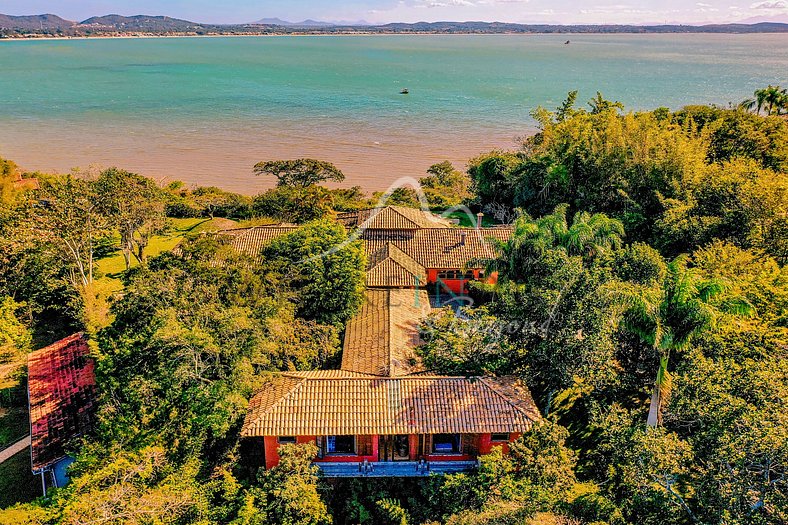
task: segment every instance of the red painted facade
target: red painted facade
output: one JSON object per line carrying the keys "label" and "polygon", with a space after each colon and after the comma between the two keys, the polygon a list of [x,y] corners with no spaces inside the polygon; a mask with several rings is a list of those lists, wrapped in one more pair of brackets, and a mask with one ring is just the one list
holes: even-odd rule
{"label": "red painted facade", "polygon": [[[472,435],[474,453],[463,453],[443,454],[433,453],[419,454],[419,435],[415,434],[409,435],[409,461],[417,461],[423,459],[430,461],[467,461],[476,459],[480,455],[489,454],[494,446],[501,446],[505,454],[509,452],[509,443],[520,437],[521,433],[510,433],[508,441],[493,441],[491,433]],[[382,461],[379,448],[380,436],[371,435],[371,454],[366,455],[356,454],[325,454],[321,457],[316,457],[313,462],[320,463],[342,462],[351,463],[357,463],[365,461],[372,462]],[[279,463],[278,449],[280,445],[276,436],[266,436],[264,440],[265,454],[265,469],[270,469]],[[317,436],[297,436],[295,441],[299,444],[311,443],[316,444]]]}
{"label": "red painted facade", "polygon": [[438,285],[438,293],[453,293],[459,295],[464,295],[468,293],[468,283],[473,280],[483,280],[490,284],[496,284],[498,275],[496,271],[486,278],[483,275],[483,271],[479,269],[464,271],[457,269],[427,269],[428,286],[431,291]]}

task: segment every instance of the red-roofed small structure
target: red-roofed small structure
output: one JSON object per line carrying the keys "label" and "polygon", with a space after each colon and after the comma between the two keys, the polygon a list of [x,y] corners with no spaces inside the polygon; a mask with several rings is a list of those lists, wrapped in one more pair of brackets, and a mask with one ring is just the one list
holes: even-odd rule
{"label": "red-roofed small structure", "polygon": [[[31,436],[31,461],[33,474],[41,474],[44,487],[50,482],[56,486],[63,480],[64,462],[70,462],[64,447],[69,441],[86,433],[92,425],[95,406],[96,391],[93,359],[89,355],[89,349],[86,336],[80,332],[30,354],[28,360],[28,389]],[[46,474],[51,474],[49,481]]]}

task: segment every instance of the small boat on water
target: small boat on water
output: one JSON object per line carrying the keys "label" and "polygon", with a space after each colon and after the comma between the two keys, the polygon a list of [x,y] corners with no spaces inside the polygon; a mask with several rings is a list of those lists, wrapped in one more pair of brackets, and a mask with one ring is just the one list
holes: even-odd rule
{"label": "small boat on water", "polygon": [[409,90],[406,88],[405,88],[400,91],[400,94],[405,95],[409,94]]}
{"label": "small boat on water", "polygon": [[567,40],[565,43],[565,45],[569,45],[571,43],[570,40]]}

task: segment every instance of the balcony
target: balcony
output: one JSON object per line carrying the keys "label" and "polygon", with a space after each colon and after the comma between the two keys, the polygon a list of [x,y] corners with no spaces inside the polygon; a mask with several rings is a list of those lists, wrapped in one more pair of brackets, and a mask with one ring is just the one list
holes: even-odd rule
{"label": "balcony", "polygon": [[409,462],[368,462],[364,463],[356,462],[352,463],[338,462],[334,463],[320,462],[314,464],[320,468],[323,475],[328,478],[353,477],[424,477],[432,475],[443,475],[469,471],[475,469],[478,465],[477,461],[445,461],[423,462],[407,461]]}

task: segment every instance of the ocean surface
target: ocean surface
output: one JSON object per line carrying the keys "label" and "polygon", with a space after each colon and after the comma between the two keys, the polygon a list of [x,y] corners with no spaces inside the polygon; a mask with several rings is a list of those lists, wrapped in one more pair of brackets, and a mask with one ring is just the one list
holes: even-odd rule
{"label": "ocean surface", "polygon": [[[581,101],[590,99],[597,90],[635,110],[700,103],[735,104],[769,83],[788,86],[788,35],[504,35],[242,37],[0,41],[0,155],[31,169],[66,171],[74,167],[117,166],[165,180],[182,180],[190,184],[215,185],[251,195],[272,184],[250,172],[256,161],[307,156],[332,161],[347,174],[347,183],[378,191],[402,176],[420,177],[429,165],[447,159],[462,168],[469,158],[494,148],[516,148],[516,139],[536,130],[529,113],[538,105],[555,108],[571,89],[579,89]],[[398,94],[407,87],[410,95]]]}

